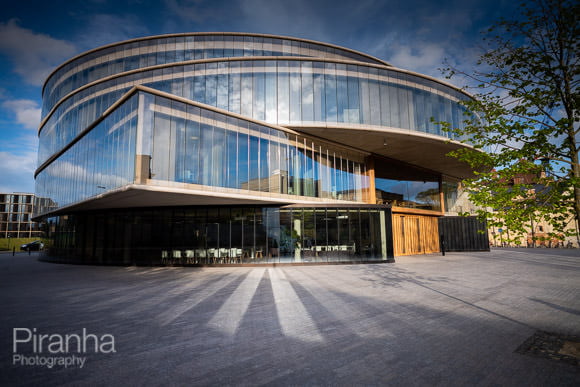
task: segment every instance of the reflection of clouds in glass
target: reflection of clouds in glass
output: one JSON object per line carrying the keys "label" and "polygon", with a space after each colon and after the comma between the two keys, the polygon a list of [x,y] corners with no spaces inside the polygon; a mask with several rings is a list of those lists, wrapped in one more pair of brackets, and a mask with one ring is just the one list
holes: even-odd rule
{"label": "reflection of clouds in glass", "polygon": [[106,184],[106,182],[112,182],[122,178],[121,176],[113,174],[106,174],[99,172],[90,172],[84,167],[80,165],[76,165],[67,161],[58,161],[52,166],[47,169],[47,174],[53,177],[64,179],[75,180],[80,179],[85,180],[89,178],[96,184]]}
{"label": "reflection of clouds in glass", "polygon": [[406,181],[385,179],[381,178],[376,178],[376,188],[381,190],[387,192],[403,195],[405,200],[417,200],[417,196],[421,193],[433,189],[438,191],[438,182]]}
{"label": "reflection of clouds in glass", "polygon": [[276,117],[277,113],[276,107],[269,107],[265,109],[266,118],[267,122],[275,124],[277,120],[275,119],[270,119],[270,117]]}
{"label": "reflection of clouds in glass", "polygon": [[418,194],[425,191],[430,190],[428,189],[438,188],[438,183],[436,182],[407,182],[407,192],[409,196],[409,199],[411,199],[415,200]]}
{"label": "reflection of clouds in glass", "polygon": [[[321,69],[312,67],[313,62],[278,61],[279,67],[255,67],[241,66],[240,62],[233,62],[229,66],[215,68],[215,63],[197,64],[193,73],[190,66],[178,66],[162,70],[150,70],[101,82],[86,89],[87,97],[73,98],[58,107],[41,132],[41,150],[39,159],[41,163],[64,146],[78,134],[78,128],[86,127],[109,107],[110,102],[120,97],[121,90],[127,90],[136,84],[173,92],[175,95],[220,107],[254,118],[284,125],[298,121],[336,122],[338,117],[343,121],[358,124],[378,124],[367,112],[372,111],[376,117],[382,117],[381,125],[406,128],[445,136],[430,119],[430,115],[422,108],[425,100],[432,104],[435,121],[449,121],[454,127],[461,126],[464,109],[452,100],[456,97],[455,92],[432,96],[423,89],[426,80],[407,74],[401,79],[389,70],[377,70],[377,79],[368,79],[368,72],[348,72],[355,83],[363,82],[365,89],[374,90],[378,93],[374,98],[368,98],[366,92],[360,95],[359,87],[349,87],[345,76],[336,76],[334,67],[325,68],[323,75]],[[45,114],[64,93],[59,85],[49,98],[45,98],[44,105]],[[409,110],[410,120],[401,121],[400,107],[415,106]],[[400,97],[401,81],[409,86],[410,99]],[[29,111],[26,118],[27,122],[32,122],[33,111]],[[318,85],[314,79],[317,75],[325,77]],[[79,119],[76,126],[68,123],[72,119]],[[183,78],[186,67],[188,78]],[[268,72],[259,72],[265,68]],[[72,82],[71,78],[64,78]]]}
{"label": "reflection of clouds in glass", "polygon": [[376,188],[380,189],[384,191],[389,192],[403,194],[406,192],[406,182],[397,180],[393,180],[381,178],[376,178]]}
{"label": "reflection of clouds in glass", "polygon": [[308,92],[302,95],[302,100],[304,104],[312,104],[314,99],[312,91],[308,91]]}
{"label": "reflection of clouds in glass", "polygon": [[300,92],[301,88],[301,81],[299,75],[297,77],[296,74],[291,74],[294,75],[290,77],[290,87],[292,92]]}

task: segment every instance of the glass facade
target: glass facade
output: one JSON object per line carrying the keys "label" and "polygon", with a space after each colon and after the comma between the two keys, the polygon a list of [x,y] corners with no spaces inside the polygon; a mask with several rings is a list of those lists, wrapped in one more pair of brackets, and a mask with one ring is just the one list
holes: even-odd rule
{"label": "glass facade", "polygon": [[48,198],[59,208],[117,188],[133,182],[135,173],[135,155],[138,96],[135,95],[124,102],[77,141],[69,145],[68,149],[58,156],[36,176],[36,196]]}
{"label": "glass facade", "polygon": [[361,202],[365,201],[369,185],[363,153],[331,145],[319,140],[315,142],[309,138],[211,110],[195,105],[144,92],[135,92],[94,127],[63,151],[44,168],[40,170],[36,178],[38,195],[51,198],[60,208],[108,192],[135,182],[135,161],[137,153],[150,159],[149,179],[160,182],[186,184],[191,188],[208,190],[228,188],[244,192],[255,192]]}
{"label": "glass facade", "polygon": [[377,191],[377,201],[382,203],[400,207],[413,208],[437,211],[441,211],[441,205],[439,181],[423,181],[399,180],[380,178],[375,178],[375,184]]}
{"label": "glass facade", "polygon": [[291,207],[190,207],[137,210],[116,210],[93,212],[49,218],[49,238],[52,242],[50,254],[55,256],[54,260],[102,264],[182,265],[227,264],[357,262],[386,261],[393,257],[392,248],[390,210],[384,206],[364,207]]}
{"label": "glass facade", "polygon": [[151,179],[270,193],[364,202],[363,195],[368,186],[363,154],[339,148],[280,130],[159,96],[141,93],[143,103],[152,113],[143,115],[143,138],[151,138],[143,147],[143,153],[151,155]]}
{"label": "glass facade", "polygon": [[[415,152],[435,143],[439,166],[450,134],[442,131],[435,121],[445,121],[462,128],[466,111],[459,102],[469,97],[457,89],[421,75],[394,68],[376,58],[347,49],[305,40],[253,34],[199,33],[143,38],[107,46],[73,58],[50,75],[43,90],[43,120],[39,129],[38,168],[36,172],[36,195],[52,204],[34,215],[49,220],[53,243],[49,253],[64,260],[112,264],[212,264],[383,261],[393,256],[390,206],[432,211],[426,216],[437,216],[441,210],[442,171],[427,170],[431,160],[404,156],[407,146]],[[391,150],[375,147],[374,140],[387,135],[400,142],[392,153],[414,165],[386,158]],[[350,144],[343,133],[368,136]],[[113,211],[124,203],[129,208]]]}
{"label": "glass facade", "polygon": [[134,40],[109,46],[86,54],[66,64],[53,73],[47,81],[43,90],[43,114],[49,111],[56,102],[72,91],[82,86],[109,76],[147,67],[189,61],[216,58],[265,56],[297,56],[352,60],[385,65],[382,61],[354,51],[329,45],[284,37],[219,34],[197,34],[183,35],[164,36]]}
{"label": "glass facade", "polygon": [[38,164],[42,165],[50,156],[64,147],[135,85],[142,85],[268,123],[297,128],[302,126],[349,125],[363,125],[372,127],[405,129],[445,137],[450,135],[430,120],[451,122],[454,127],[463,127],[465,109],[456,102],[466,96],[456,90],[419,76],[405,73],[393,69],[298,59],[283,60],[258,60],[215,62],[185,65],[176,65],[160,69],[148,70],[107,80],[82,89],[64,100],[58,105],[40,129],[40,143]]}

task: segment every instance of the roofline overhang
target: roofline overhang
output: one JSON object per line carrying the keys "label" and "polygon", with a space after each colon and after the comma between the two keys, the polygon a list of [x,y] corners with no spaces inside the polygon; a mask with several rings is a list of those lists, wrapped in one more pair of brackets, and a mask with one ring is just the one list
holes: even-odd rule
{"label": "roofline overhang", "polygon": [[108,209],[129,208],[150,208],[184,206],[217,205],[276,205],[280,206],[291,205],[324,206],[343,205],[357,206],[366,205],[366,203],[324,198],[314,198],[284,194],[276,194],[227,188],[211,187],[162,181],[148,180],[146,184],[129,184],[54,210],[35,215],[33,220],[38,221],[43,218],[84,211]]}

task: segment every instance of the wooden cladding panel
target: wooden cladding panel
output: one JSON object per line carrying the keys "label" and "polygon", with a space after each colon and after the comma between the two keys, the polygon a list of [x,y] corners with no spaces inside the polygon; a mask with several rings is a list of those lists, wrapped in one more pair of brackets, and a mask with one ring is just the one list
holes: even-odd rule
{"label": "wooden cladding panel", "polygon": [[403,214],[392,214],[394,254],[395,256],[406,255],[424,254],[438,252],[440,251],[439,241],[438,218],[434,216],[427,216]]}

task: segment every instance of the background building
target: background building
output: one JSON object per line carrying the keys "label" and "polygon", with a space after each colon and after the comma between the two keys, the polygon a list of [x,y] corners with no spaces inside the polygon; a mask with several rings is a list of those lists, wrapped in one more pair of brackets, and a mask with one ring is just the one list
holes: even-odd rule
{"label": "background building", "polygon": [[[44,235],[38,223],[33,221],[32,218],[34,212],[41,213],[50,210],[50,205],[46,199],[41,199],[35,200],[35,195],[30,193],[0,193],[0,238],[38,238]],[[35,206],[40,206],[41,208],[35,210]]]}
{"label": "background building", "polygon": [[462,127],[465,111],[459,100],[469,97],[456,88],[432,78],[393,67],[383,61],[349,49],[301,39],[255,34],[217,33],[194,33],[149,37],[108,45],[80,55],[58,67],[44,84],[38,167],[36,173],[37,195],[53,200],[58,208],[36,214],[49,222],[55,257],[101,263],[201,263],[354,261],[387,260],[396,255],[439,251],[438,218],[454,205],[457,181],[472,174],[468,166],[446,155],[449,151],[467,146],[440,129],[433,121],[447,121]]}
{"label": "background building", "polygon": [[[525,232],[521,233],[510,229],[506,226],[501,227],[493,226],[489,228],[489,238],[493,246],[506,247],[537,247],[560,248],[578,248],[580,246],[575,218],[570,212],[567,217],[565,226],[563,229],[564,233],[559,232],[555,232],[554,228],[550,221],[562,215],[553,214],[533,220],[531,217]],[[517,184],[524,184],[528,186],[527,194],[531,197],[536,197],[536,193],[548,192],[546,186],[541,182],[547,177],[545,171],[539,171],[536,173],[525,173],[517,174],[511,179],[505,182],[507,187],[513,187]],[[499,212],[490,208],[488,212],[497,214]]]}

